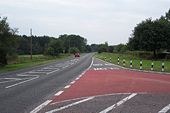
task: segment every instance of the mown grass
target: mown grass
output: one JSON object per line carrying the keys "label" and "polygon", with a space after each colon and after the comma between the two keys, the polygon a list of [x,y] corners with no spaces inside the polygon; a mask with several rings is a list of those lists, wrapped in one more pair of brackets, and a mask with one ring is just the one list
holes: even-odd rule
{"label": "mown grass", "polygon": [[[131,58],[133,63],[132,64],[134,69],[140,69],[140,58],[138,57],[126,54],[122,54],[110,53],[99,53],[101,54],[96,54],[95,56],[100,59],[105,60],[106,57],[106,61],[110,62],[114,64],[117,64],[118,60],[118,56],[120,60],[120,64],[118,65],[123,66],[123,60],[124,58],[126,62],[124,63],[127,64],[123,67],[127,67],[130,68],[130,60]],[[164,60],[158,60],[154,61],[150,60],[142,59],[142,63],[143,61],[142,66],[143,70],[151,70],[151,63],[154,62],[154,71],[160,71],[158,72],[162,71],[162,62],[166,63],[165,64],[165,72],[170,72],[170,61]],[[111,57],[111,62],[110,60]]]}
{"label": "mown grass", "polygon": [[52,62],[66,58],[71,55],[67,54],[62,54],[58,56],[53,57],[55,56],[50,56],[38,55],[34,55],[32,56],[32,60],[30,59],[30,55],[19,55],[17,59],[14,60],[9,62],[9,64],[3,67],[0,67],[0,73],[2,73],[16,70],[25,68],[35,66],[44,64]]}

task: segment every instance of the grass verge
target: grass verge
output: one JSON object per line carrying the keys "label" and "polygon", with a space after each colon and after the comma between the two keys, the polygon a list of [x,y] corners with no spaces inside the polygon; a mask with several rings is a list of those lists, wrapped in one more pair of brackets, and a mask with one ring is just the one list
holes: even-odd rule
{"label": "grass verge", "polygon": [[[136,69],[140,69],[140,58],[125,54],[108,53],[99,53],[101,54],[97,54],[94,56],[100,59],[105,60],[106,57],[106,61],[110,62],[114,64],[117,64],[118,60],[118,56],[120,60],[120,64],[119,65],[124,67],[130,68],[130,59],[132,59],[132,63],[133,67],[131,68]],[[165,72],[170,72],[170,61],[164,60],[157,60],[152,62],[154,62],[154,68],[153,66],[154,70],[152,71],[158,71],[158,72],[162,71],[162,62],[166,63],[165,64]],[[151,66],[152,60],[148,60],[142,59],[142,63],[143,61],[142,66],[143,70],[151,70]],[[125,66],[123,64],[123,59],[125,59]],[[111,57],[111,61],[110,59]]]}
{"label": "grass verge", "polygon": [[15,61],[11,61],[10,64],[7,65],[3,67],[0,67],[0,74],[2,73],[16,70],[30,67],[44,64],[52,62],[66,58],[70,56],[69,54],[62,54],[58,56],[51,56],[37,55],[33,55],[32,60],[31,60],[29,55],[19,55],[17,59]]}

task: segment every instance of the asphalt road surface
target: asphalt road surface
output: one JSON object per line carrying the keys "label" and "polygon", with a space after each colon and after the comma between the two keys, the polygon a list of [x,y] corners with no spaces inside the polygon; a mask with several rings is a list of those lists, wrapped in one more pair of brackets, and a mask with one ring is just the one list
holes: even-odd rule
{"label": "asphalt road surface", "polygon": [[28,113],[32,110],[37,106],[49,98],[62,88],[73,80],[86,69],[88,68],[91,62],[93,54],[85,54],[78,58],[71,58],[64,60],[45,65],[41,66],[34,67],[27,69],[25,69],[0,75],[0,113]]}
{"label": "asphalt road surface", "polygon": [[85,55],[75,59],[70,59],[39,67],[34,68],[4,75],[0,77],[0,113],[56,113],[170,113],[170,74],[147,73],[143,72],[134,71],[126,70],[122,68],[104,61],[94,58],[92,58],[93,54],[85,54]]}

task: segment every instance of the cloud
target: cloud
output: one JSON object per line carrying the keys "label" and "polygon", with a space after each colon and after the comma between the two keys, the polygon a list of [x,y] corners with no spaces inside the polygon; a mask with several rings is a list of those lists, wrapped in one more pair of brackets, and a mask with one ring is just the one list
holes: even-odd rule
{"label": "cloud", "polygon": [[81,35],[88,39],[88,43],[101,43],[107,41],[111,44],[126,43],[133,29],[138,23],[147,18],[153,17],[153,19],[158,18],[163,15],[167,12],[169,8],[170,2],[169,0],[113,0],[90,0],[92,1],[86,0],[3,0],[0,5],[1,9],[0,10],[0,16],[7,16],[9,22],[12,27],[18,27],[21,34],[25,34],[29,35],[29,29],[33,27],[34,34],[39,35],[44,35],[57,36],[61,34],[68,33],[73,34],[73,33]]}

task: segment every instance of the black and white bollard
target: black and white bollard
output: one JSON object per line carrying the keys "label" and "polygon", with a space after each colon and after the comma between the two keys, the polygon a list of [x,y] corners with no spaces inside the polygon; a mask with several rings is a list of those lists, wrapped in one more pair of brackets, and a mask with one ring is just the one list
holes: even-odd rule
{"label": "black and white bollard", "polygon": [[155,70],[154,69],[153,66],[154,68],[154,62],[152,60],[151,67],[151,71]]}
{"label": "black and white bollard", "polygon": [[165,69],[165,64],[166,63],[162,62],[162,72],[166,71],[165,70],[164,67]]}
{"label": "black and white bollard", "polygon": [[134,67],[132,65],[132,58],[130,61],[130,68]]}
{"label": "black and white bollard", "polygon": [[143,63],[141,58],[140,63],[140,70],[142,70],[142,63]]}
{"label": "black and white bollard", "polygon": [[123,59],[123,66],[125,66],[125,59]]}
{"label": "black and white bollard", "polygon": [[117,62],[119,66],[120,62],[119,60],[120,60],[118,56],[118,62]]}

